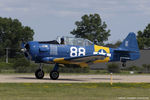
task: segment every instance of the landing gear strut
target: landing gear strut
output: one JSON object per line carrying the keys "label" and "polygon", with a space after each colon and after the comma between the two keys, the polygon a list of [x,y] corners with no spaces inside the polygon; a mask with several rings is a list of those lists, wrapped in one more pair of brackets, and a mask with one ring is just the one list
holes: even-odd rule
{"label": "landing gear strut", "polygon": [[57,80],[59,78],[59,74],[58,69],[59,69],[59,65],[56,63],[53,70],[50,72],[50,78],[53,80]]}
{"label": "landing gear strut", "polygon": [[37,79],[43,79],[44,75],[44,72],[42,68],[42,65],[40,63],[39,69],[36,70],[35,75]]}

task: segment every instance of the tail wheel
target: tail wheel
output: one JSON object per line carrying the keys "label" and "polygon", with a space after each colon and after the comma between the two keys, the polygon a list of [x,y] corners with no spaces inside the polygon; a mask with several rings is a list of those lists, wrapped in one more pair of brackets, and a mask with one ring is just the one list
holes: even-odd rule
{"label": "tail wheel", "polygon": [[38,69],[37,71],[36,69],[35,75],[37,79],[43,79],[44,75],[44,71],[40,69]]}
{"label": "tail wheel", "polygon": [[59,76],[59,72],[57,71],[51,71],[50,74],[50,78],[53,80],[57,80]]}

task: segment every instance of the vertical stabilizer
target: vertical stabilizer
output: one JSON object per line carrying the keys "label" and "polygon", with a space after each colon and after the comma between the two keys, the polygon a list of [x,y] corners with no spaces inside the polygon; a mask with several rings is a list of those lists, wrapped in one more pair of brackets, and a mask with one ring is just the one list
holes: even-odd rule
{"label": "vertical stabilizer", "polygon": [[119,49],[125,49],[131,51],[139,51],[138,43],[137,42],[135,33],[131,32],[130,32],[127,37],[126,37],[122,43],[119,47]]}

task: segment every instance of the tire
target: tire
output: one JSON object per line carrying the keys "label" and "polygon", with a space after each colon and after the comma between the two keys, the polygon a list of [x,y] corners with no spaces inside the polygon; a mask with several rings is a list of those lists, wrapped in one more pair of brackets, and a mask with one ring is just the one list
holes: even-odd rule
{"label": "tire", "polygon": [[38,69],[37,71],[36,69],[35,75],[37,79],[43,79],[44,75],[44,71],[40,69]]}
{"label": "tire", "polygon": [[59,72],[57,71],[51,71],[50,74],[50,78],[53,80],[57,80],[59,77]]}

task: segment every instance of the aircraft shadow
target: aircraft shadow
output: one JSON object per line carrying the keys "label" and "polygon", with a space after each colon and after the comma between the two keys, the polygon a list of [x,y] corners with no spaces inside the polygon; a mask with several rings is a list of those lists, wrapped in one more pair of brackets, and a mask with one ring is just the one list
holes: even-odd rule
{"label": "aircraft shadow", "polygon": [[57,80],[64,81],[86,81],[84,80],[72,79],[59,79]]}
{"label": "aircraft shadow", "polygon": [[[36,79],[35,77],[15,77],[18,79],[23,79],[27,80],[25,79],[38,80],[46,80],[55,81],[55,80],[51,80],[50,78]],[[84,80],[72,79],[70,79],[66,78],[68,79],[62,78],[58,79],[57,80],[58,81],[86,81]]]}
{"label": "aircraft shadow", "polygon": [[[34,80],[32,79],[39,80],[44,80],[42,79],[37,79],[34,77],[15,77],[18,79],[30,79]],[[50,78],[45,78],[43,79],[48,80]]]}

